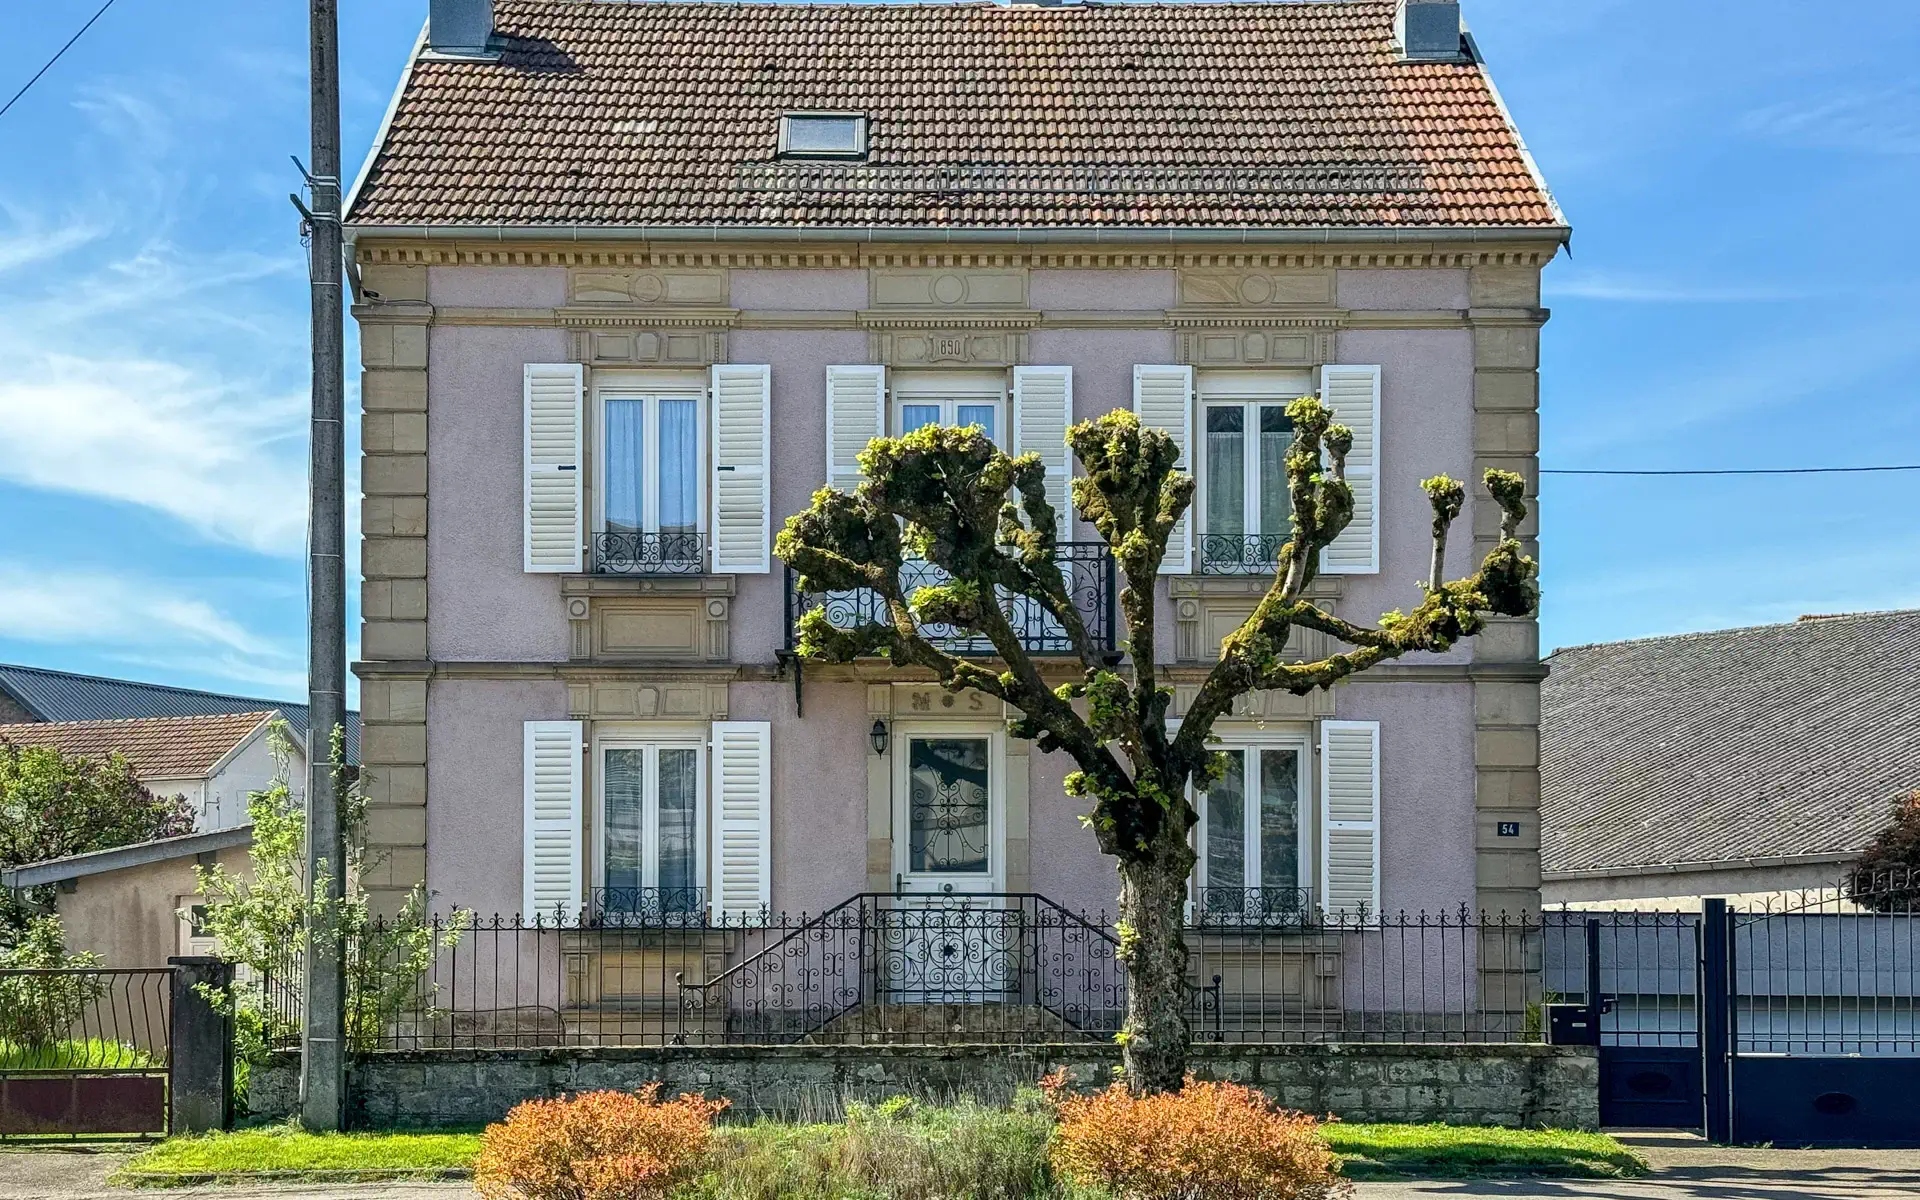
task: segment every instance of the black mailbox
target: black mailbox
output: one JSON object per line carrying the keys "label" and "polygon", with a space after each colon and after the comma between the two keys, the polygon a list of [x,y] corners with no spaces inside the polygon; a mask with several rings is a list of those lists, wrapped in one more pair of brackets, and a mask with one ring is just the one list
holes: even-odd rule
{"label": "black mailbox", "polygon": [[1598,1045],[1600,1041],[1598,1023],[1586,1004],[1548,1004],[1543,1006],[1548,1044],[1556,1045]]}

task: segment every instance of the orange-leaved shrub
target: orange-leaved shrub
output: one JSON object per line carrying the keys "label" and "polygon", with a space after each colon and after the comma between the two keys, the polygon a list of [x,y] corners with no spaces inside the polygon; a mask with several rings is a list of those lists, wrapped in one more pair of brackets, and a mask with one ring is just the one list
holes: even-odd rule
{"label": "orange-leaved shrub", "polygon": [[637,1093],[598,1090],[569,1098],[526,1101],[516,1106],[503,1122],[486,1128],[474,1169],[475,1189],[490,1200],[646,1200],[662,1197],[700,1171],[711,1145],[713,1118],[729,1104],[688,1094],[666,1103],[659,1100],[660,1085],[653,1083]]}
{"label": "orange-leaved shrub", "polygon": [[1102,1189],[1122,1200],[1324,1200],[1351,1195],[1351,1185],[1337,1174],[1339,1161],[1320,1133],[1314,1117],[1277,1108],[1252,1087],[1188,1079],[1182,1091],[1135,1097],[1121,1084],[1088,1095],[1069,1094],[1062,1073],[1042,1083],[1056,1108],[1058,1122],[1051,1155],[1055,1171],[1077,1186]]}

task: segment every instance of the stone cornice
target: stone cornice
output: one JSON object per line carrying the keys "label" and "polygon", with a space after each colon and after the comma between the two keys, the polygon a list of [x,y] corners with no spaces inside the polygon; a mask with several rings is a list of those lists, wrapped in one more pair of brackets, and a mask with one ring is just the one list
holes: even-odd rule
{"label": "stone cornice", "polygon": [[618,268],[677,267],[733,268],[1020,267],[1051,269],[1170,269],[1193,267],[1292,269],[1414,269],[1492,267],[1544,267],[1560,250],[1553,238],[1494,243],[1408,242],[1290,245],[1280,236],[1267,245],[1210,246],[1082,246],[1051,244],[957,247],[829,243],[810,245],[737,243],[724,245],[612,240],[588,243],[548,240],[517,242],[363,236],[355,241],[355,258],[362,265],[461,265]]}
{"label": "stone cornice", "polygon": [[1549,319],[1549,310],[1342,310],[1317,316],[1250,309],[1228,313],[1152,309],[1091,311],[1071,310],[1022,310],[997,316],[867,310],[793,310],[629,308],[624,309],[439,307],[417,304],[354,306],[353,315],[363,324],[544,328],[663,328],[855,331],[874,329],[979,328],[1046,329],[1293,328],[1392,330],[1468,329],[1478,327],[1539,327]]}
{"label": "stone cornice", "polygon": [[572,328],[731,328],[738,319],[739,309],[674,306],[620,306],[576,305],[554,309],[556,323]]}
{"label": "stone cornice", "polygon": [[855,314],[860,326],[869,329],[1031,329],[1040,323],[1043,313],[1027,309],[917,309],[883,308],[862,310]]}
{"label": "stone cornice", "polygon": [[[714,682],[764,682],[783,678],[786,669],[775,663],[703,664],[589,660],[566,662],[455,661],[355,662],[352,670],[362,680],[475,679],[509,680],[674,679]],[[1374,684],[1539,681],[1549,674],[1546,663],[1491,662],[1483,663],[1386,663],[1341,683],[1341,687]],[[930,671],[893,667],[882,659],[848,664],[805,664],[808,682],[925,682],[933,680]],[[1161,665],[1159,673],[1166,684],[1197,684],[1206,677],[1210,664]],[[1044,676],[1065,679],[1080,675],[1076,662],[1063,658],[1035,660]]]}
{"label": "stone cornice", "polygon": [[1304,309],[1294,310],[1250,307],[1190,307],[1165,310],[1164,319],[1167,325],[1176,328],[1338,328],[1349,324],[1352,314],[1343,309]]}

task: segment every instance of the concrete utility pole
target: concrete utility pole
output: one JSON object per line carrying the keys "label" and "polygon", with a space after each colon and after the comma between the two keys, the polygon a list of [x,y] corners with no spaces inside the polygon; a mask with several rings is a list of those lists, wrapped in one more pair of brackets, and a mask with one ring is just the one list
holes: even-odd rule
{"label": "concrete utility pole", "polygon": [[311,919],[306,966],[300,1119],[311,1130],[341,1130],[345,1114],[345,1024],[344,947],[333,933],[345,884],[342,827],[330,745],[333,731],[344,725],[346,660],[345,647],[344,367],[337,0],[311,0],[311,204],[312,398],[310,492],[309,774],[306,811],[307,881],[313,901],[327,900],[324,920]]}

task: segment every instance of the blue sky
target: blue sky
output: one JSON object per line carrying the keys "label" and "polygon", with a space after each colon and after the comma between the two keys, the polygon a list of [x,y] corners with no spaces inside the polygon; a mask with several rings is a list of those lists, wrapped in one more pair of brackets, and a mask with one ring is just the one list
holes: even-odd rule
{"label": "blue sky", "polygon": [[[305,265],[286,195],[297,184],[288,154],[306,155],[304,4],[229,0],[122,0],[0,124],[0,660],[289,697],[304,690]],[[1902,0],[1810,8],[1800,0],[1467,0],[1468,17],[1510,106],[1576,228],[1574,253],[1550,268],[1543,390],[1545,464],[1562,467],[1722,467],[1919,462],[1920,234],[1906,215],[1920,189],[1920,23]],[[1545,499],[1545,641],[1555,645],[1786,619],[1804,613],[1920,605],[1920,474],[1743,479],[1549,479]],[[424,13],[424,0],[342,0],[343,104],[349,175],[366,150]],[[92,0],[14,6],[0,60],[0,97],[9,94],[94,11]]]}

